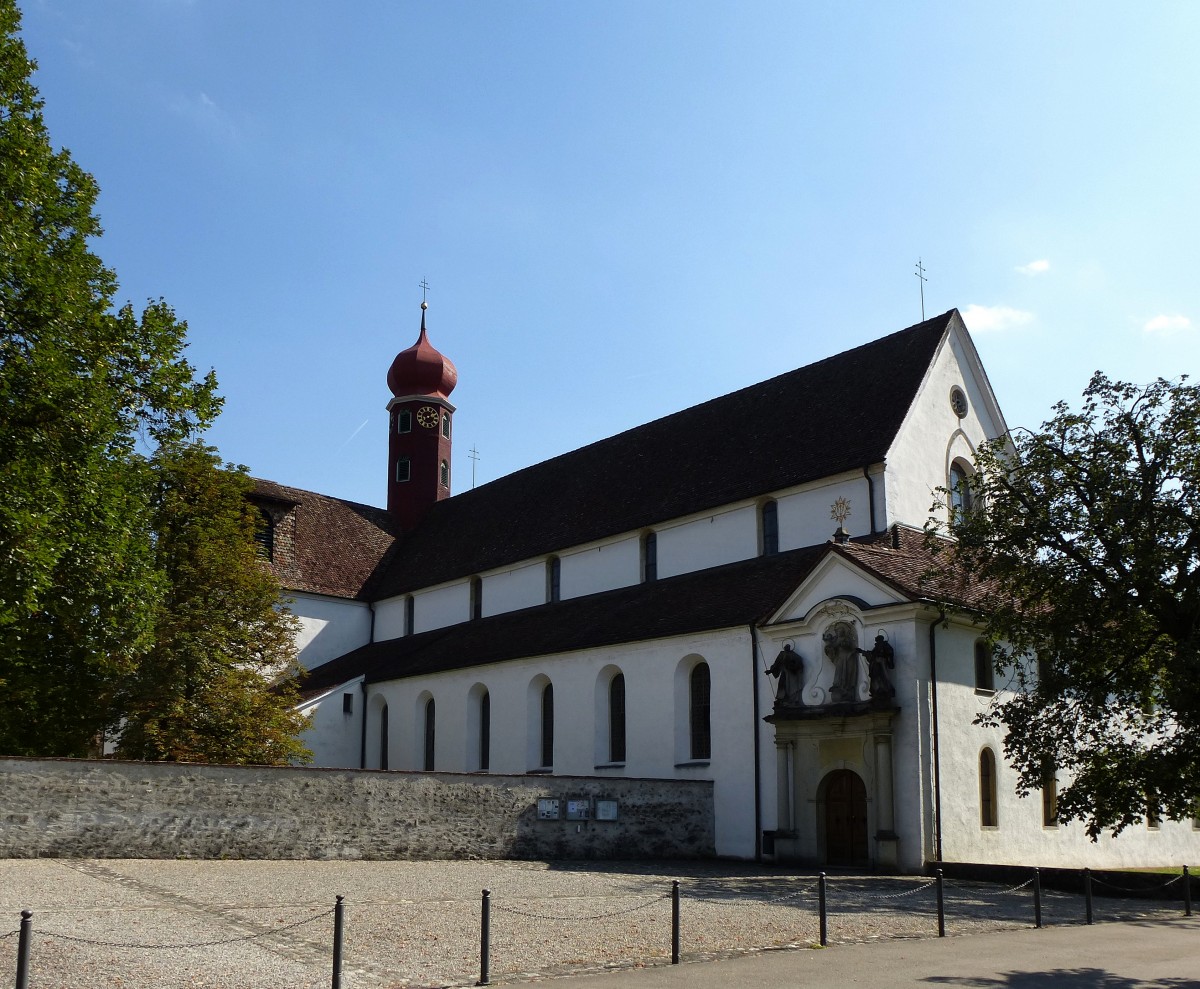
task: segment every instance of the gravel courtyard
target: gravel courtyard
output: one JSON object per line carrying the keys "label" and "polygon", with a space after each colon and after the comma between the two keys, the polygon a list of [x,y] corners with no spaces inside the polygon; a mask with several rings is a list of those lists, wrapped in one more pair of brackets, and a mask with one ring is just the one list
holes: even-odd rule
{"label": "gravel courtyard", "polygon": [[[335,895],[345,896],[344,987],[472,986],[479,978],[481,890],[491,890],[491,980],[500,983],[668,962],[671,948],[671,881],[681,885],[681,950],[685,962],[776,948],[805,948],[818,941],[817,879],[812,873],[789,873],[730,863],[553,863],[497,861],[406,862],[99,860],[0,860],[0,985],[15,972],[20,910],[33,910],[30,989],[90,989],[94,987],[279,989],[330,985]],[[838,875],[828,880],[828,943],[937,935],[936,890],[929,879]],[[946,880],[946,935],[1033,925],[1031,886],[1017,889]],[[1095,921],[1180,916],[1181,904],[1096,897]],[[1079,924],[1085,919],[1082,896],[1043,891],[1043,922],[1048,925]]]}

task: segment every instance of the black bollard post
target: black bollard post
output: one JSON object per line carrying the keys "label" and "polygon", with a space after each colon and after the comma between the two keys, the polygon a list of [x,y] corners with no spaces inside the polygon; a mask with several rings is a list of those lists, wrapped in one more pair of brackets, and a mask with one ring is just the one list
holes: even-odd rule
{"label": "black bollard post", "polygon": [[1035,921],[1035,927],[1040,929],[1042,925],[1041,896],[1040,869],[1035,868],[1033,882],[1034,907]]}
{"label": "black bollard post", "polygon": [[680,885],[678,880],[672,882],[672,965],[680,964]]}
{"label": "black bollard post", "polygon": [[939,868],[936,872],[937,907],[938,923],[938,937],[945,937],[944,897],[943,880],[943,871]]}
{"label": "black bollard post", "polygon": [[334,914],[333,970],[332,971],[332,989],[341,989],[344,917],[344,899],[343,895],[337,895]]}
{"label": "black bollard post", "polygon": [[28,989],[30,946],[32,927],[32,912],[28,910],[22,910],[19,934],[15,989]]}
{"label": "black bollard post", "polygon": [[1186,864],[1183,867],[1183,875],[1182,873],[1184,892],[1185,916],[1192,916],[1192,907],[1189,868]]}
{"label": "black bollard post", "polygon": [[482,892],[481,914],[480,980],[477,984],[484,987],[490,983],[490,890],[484,888]]}
{"label": "black bollard post", "polygon": [[1092,880],[1091,875],[1090,868],[1084,868],[1084,887],[1085,897],[1086,923],[1089,925],[1093,924]]}
{"label": "black bollard post", "polygon": [[823,871],[819,876],[819,942],[822,947],[827,946],[827,922],[826,899],[826,875]]}

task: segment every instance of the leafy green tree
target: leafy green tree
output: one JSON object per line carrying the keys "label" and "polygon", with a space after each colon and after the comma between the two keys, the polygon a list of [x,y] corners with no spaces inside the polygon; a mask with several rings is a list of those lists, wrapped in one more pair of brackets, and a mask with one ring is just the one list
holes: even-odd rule
{"label": "leafy green tree", "polygon": [[200,380],[183,356],[186,327],[164,302],[151,302],[139,315],[129,306],[115,311],[116,279],[88,246],[102,232],[94,211],[97,185],[64,151],[53,151],[42,117],[42,103],[30,79],[34,66],[18,36],[19,15],[13,0],[0,0],[0,437],[0,753],[82,756],[99,730],[114,721],[117,687],[134,669],[151,640],[156,609],[166,586],[154,563],[150,512],[154,479],[144,453],[161,443],[177,443],[210,423],[220,409],[212,373]]}
{"label": "leafy green tree", "polygon": [[117,754],[140,759],[204,762],[274,764],[308,760],[312,757],[296,736],[308,723],[295,709],[297,698],[295,651],[296,618],[279,607],[279,586],[260,558],[255,539],[257,511],[246,498],[252,483],[242,468],[222,468],[215,450],[197,442],[160,448],[155,460],[157,488],[154,500],[155,561],[166,580],[166,592],[158,603],[153,646],[126,680],[119,698],[123,719]]}
{"label": "leafy green tree", "polygon": [[1116,832],[1146,817],[1191,818],[1200,798],[1200,387],[1160,379],[1143,388],[1095,374],[1077,412],[1060,402],[1038,432],[1017,432],[982,447],[964,492],[943,492],[941,517],[948,517],[954,569],[971,575],[983,600],[988,636],[995,645],[997,671],[1013,676],[1014,693],[1001,693],[982,722],[1005,726],[1005,753],[1018,771],[1020,793],[1038,789],[1051,771],[1059,775],[1058,819],[1083,821],[1093,839],[1106,828]]}

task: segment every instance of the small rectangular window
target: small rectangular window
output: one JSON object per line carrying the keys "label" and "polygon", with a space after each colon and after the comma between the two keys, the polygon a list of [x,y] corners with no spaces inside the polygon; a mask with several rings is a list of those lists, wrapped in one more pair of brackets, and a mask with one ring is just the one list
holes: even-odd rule
{"label": "small rectangular window", "polygon": [[552,603],[560,601],[561,591],[561,560],[557,557],[553,557],[548,562],[548,584],[547,593],[548,601]]}
{"label": "small rectangular window", "polygon": [[450,416],[447,412],[442,418],[441,429],[442,434],[446,439],[450,438]]}
{"label": "small rectangular window", "polygon": [[777,554],[779,550],[778,515],[777,502],[770,501],[763,504],[761,510],[761,527],[762,555],[769,556]]}
{"label": "small rectangular window", "polygon": [[410,459],[406,457],[402,457],[397,459],[395,474],[397,482],[408,482],[411,477],[411,466]]}
{"label": "small rectangular window", "polygon": [[348,692],[343,694],[343,713],[349,715],[353,713],[353,706],[354,694]]}
{"label": "small rectangular window", "polygon": [[397,412],[396,419],[396,431],[398,434],[411,432],[412,426],[412,414],[410,410],[406,409],[402,409]]}
{"label": "small rectangular window", "polygon": [[656,532],[647,532],[643,539],[642,546],[642,559],[643,581],[648,583],[657,581],[657,549]]}

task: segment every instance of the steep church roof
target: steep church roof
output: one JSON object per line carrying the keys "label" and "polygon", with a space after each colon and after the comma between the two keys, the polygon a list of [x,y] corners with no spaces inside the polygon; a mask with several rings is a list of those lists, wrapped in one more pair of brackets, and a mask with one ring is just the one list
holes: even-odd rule
{"label": "steep church roof", "polygon": [[365,598],[369,593],[385,559],[395,543],[393,524],[385,510],[255,478],[251,498],[273,518],[273,544],[269,564],[285,590],[346,598]]}
{"label": "steep church roof", "polygon": [[594,541],[881,462],[896,436],[956,311],[951,311],[843,353],[665,417],[522,470],[432,506],[415,529],[402,537],[374,594],[384,598]]}
{"label": "steep church roof", "polygon": [[581,597],[573,598],[365,645],[307,673],[302,680],[303,695],[309,698],[362,675],[368,683],[468,668],[511,660],[765,623],[827,553],[838,554],[893,587],[904,598],[972,606],[978,593],[961,575],[942,573],[932,576],[940,561],[927,548],[922,531],[895,527],[886,533],[857,539],[845,544],[825,543]]}

